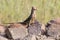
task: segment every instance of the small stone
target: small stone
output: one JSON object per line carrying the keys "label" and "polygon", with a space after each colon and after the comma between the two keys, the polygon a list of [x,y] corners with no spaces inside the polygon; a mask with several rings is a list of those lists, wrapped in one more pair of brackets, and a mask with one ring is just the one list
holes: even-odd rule
{"label": "small stone", "polygon": [[24,38],[22,39],[24,40],[36,40],[36,36],[34,35],[28,35]]}
{"label": "small stone", "polygon": [[35,37],[39,40],[43,40],[47,38],[45,35],[39,35]]}

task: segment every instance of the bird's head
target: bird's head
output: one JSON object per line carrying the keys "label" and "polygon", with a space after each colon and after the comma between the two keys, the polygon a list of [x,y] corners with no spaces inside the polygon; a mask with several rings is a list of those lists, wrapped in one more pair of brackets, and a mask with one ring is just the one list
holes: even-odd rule
{"label": "bird's head", "polygon": [[32,6],[33,11],[34,10],[37,10],[36,7]]}
{"label": "bird's head", "polygon": [[36,11],[34,11],[38,9],[37,8],[33,6],[32,5],[32,9],[34,13],[32,15],[33,20],[35,17],[36,19]]}

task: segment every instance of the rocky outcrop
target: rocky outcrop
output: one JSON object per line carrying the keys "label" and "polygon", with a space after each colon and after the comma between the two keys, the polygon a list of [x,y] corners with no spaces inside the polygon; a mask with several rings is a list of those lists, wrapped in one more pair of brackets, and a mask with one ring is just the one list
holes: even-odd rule
{"label": "rocky outcrop", "polygon": [[57,18],[59,19],[50,20],[46,26],[47,30],[47,34],[52,37],[57,38],[55,39],[60,39],[60,20],[59,22],[60,18]]}

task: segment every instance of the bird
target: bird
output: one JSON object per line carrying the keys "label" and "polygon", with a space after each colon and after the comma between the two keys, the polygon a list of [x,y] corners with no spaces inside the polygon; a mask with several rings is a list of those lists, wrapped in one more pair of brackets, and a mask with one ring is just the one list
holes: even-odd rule
{"label": "bird", "polygon": [[[30,10],[32,11],[31,14],[28,19],[30,19],[28,22],[29,24],[27,28],[28,28],[28,34],[31,35],[40,35],[42,30],[44,30],[40,27],[42,26],[36,18],[36,11],[35,10],[38,10],[34,7],[31,8],[34,10]],[[23,21],[26,22],[28,20]],[[36,9],[34,9],[34,8],[35,8]]]}
{"label": "bird", "polygon": [[28,23],[29,24],[31,20],[33,21],[36,16],[34,12],[36,11],[34,10],[38,10],[34,7],[32,7],[30,16],[23,22],[21,23]]}
{"label": "bird", "polygon": [[32,6],[31,12],[30,16],[24,21],[19,23],[27,25],[25,24],[29,25],[26,27],[28,28],[30,24],[34,23],[36,16],[36,12],[35,14],[36,11],[34,10],[37,10],[36,7]]}
{"label": "bird", "polygon": [[30,25],[31,19],[33,21],[35,17],[35,13],[33,12],[37,9],[36,8],[32,6],[31,13],[29,17],[25,20],[22,22],[10,23],[6,23],[11,25],[9,25],[9,29],[11,27],[15,27],[16,25],[16,27],[23,26],[28,27],[29,23]]}

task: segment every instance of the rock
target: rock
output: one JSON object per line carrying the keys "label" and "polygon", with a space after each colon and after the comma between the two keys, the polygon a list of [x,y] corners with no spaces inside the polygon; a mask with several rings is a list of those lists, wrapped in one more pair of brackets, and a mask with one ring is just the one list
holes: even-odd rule
{"label": "rock", "polygon": [[41,34],[41,23],[40,25],[38,21],[35,21],[35,22],[29,25],[28,29],[28,33],[32,35],[36,35]]}
{"label": "rock", "polygon": [[31,37],[31,35],[28,35],[21,40],[31,40],[32,35]]}
{"label": "rock", "polygon": [[52,38],[45,38],[47,39],[43,39],[46,40],[56,40]]}
{"label": "rock", "polygon": [[9,28],[14,28],[17,27],[15,28],[23,26],[26,28],[28,25],[24,25],[20,23],[12,23],[6,26]]}
{"label": "rock", "polygon": [[5,31],[6,29],[4,25],[0,25],[0,34],[1,36],[5,36]]}
{"label": "rock", "polygon": [[43,40],[47,38],[45,35],[37,35],[36,38],[38,40]]}
{"label": "rock", "polygon": [[60,18],[56,18],[52,20],[57,24],[60,24]]}
{"label": "rock", "polygon": [[33,34],[31,40],[36,40],[36,36],[34,35]]}
{"label": "rock", "polygon": [[60,24],[60,18],[56,18],[51,20],[47,23],[54,24]]}
{"label": "rock", "polygon": [[8,39],[2,36],[0,36],[0,40],[8,40]]}
{"label": "rock", "polygon": [[34,35],[27,35],[26,37],[21,40],[36,40],[36,36]]}
{"label": "rock", "polygon": [[[47,33],[50,36],[55,38],[58,39],[59,37],[56,36],[60,36],[60,24],[59,24],[60,22],[58,22],[59,21],[59,19],[52,20],[48,22],[48,24],[47,24],[48,26],[45,27],[47,28]],[[49,24],[49,25],[48,24]]]}
{"label": "rock", "polygon": [[44,35],[38,35],[40,36],[36,36],[37,40],[55,40],[55,39],[51,37],[47,37]]}
{"label": "rock", "polygon": [[44,35],[46,34],[46,26],[43,24],[42,23],[41,30],[41,34]]}
{"label": "rock", "polygon": [[25,27],[21,26],[22,27],[19,27],[15,28],[17,27],[13,28],[8,28],[6,31],[6,35],[7,33],[8,38],[13,39],[11,38],[16,39],[22,39],[26,36],[28,35],[27,29]]}
{"label": "rock", "polygon": [[22,39],[25,40],[54,40],[56,39],[52,37],[48,37],[44,35],[29,35],[24,38]]}

